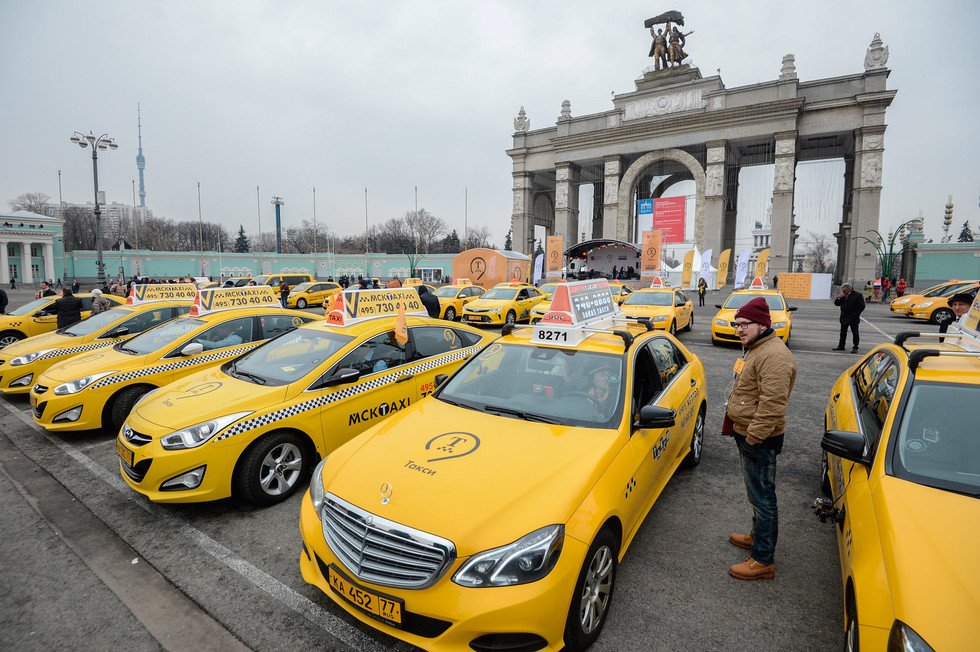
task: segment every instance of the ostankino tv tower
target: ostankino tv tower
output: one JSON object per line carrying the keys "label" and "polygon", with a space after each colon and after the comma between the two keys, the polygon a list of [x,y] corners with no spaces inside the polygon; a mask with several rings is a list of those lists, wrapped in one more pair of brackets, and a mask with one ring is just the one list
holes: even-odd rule
{"label": "ostankino tv tower", "polygon": [[142,149],[141,128],[141,115],[140,106],[138,102],[138,152],[136,158],[136,162],[138,170],[139,180],[139,203],[140,207],[145,208],[145,191],[144,178],[145,160]]}

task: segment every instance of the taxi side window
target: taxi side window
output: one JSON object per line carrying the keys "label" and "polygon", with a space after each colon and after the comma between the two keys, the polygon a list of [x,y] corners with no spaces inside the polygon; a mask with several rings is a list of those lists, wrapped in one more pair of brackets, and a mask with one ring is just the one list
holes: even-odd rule
{"label": "taxi side window", "polygon": [[191,310],[191,306],[187,305],[188,306],[179,306],[175,308],[175,316],[183,316],[188,314]]}
{"label": "taxi side window", "polygon": [[683,305],[688,302],[688,298],[681,292],[675,292],[675,305]]}
{"label": "taxi side window", "polygon": [[81,311],[91,311],[93,304],[93,299],[90,295],[89,297],[80,297],[82,305]]}
{"label": "taxi side window", "polygon": [[529,298],[528,291],[525,289],[521,289],[523,290],[520,290],[517,296],[517,301],[525,300]]}
{"label": "taxi side window", "polygon": [[397,342],[394,331],[389,331],[364,342],[350,353],[338,364],[336,368],[353,368],[365,375],[402,365],[407,361],[406,348]]}
{"label": "taxi side window", "polygon": [[470,287],[468,290],[469,293],[468,296],[480,296],[484,293],[482,289],[483,288],[475,287]]}
{"label": "taxi side window", "polygon": [[666,387],[679,372],[686,363],[686,361],[683,356],[673,343],[664,338],[655,338],[649,345],[657,370],[660,380],[661,388]]}
{"label": "taxi side window", "polygon": [[129,319],[122,323],[119,327],[128,329],[129,334],[134,335],[140,333],[149,328],[172,318],[172,308],[162,308],[145,312]]}
{"label": "taxi side window", "polygon": [[417,359],[439,355],[463,348],[466,346],[454,329],[446,327],[418,327],[410,329],[414,352],[413,359]]}
{"label": "taxi side window", "polygon": [[886,359],[859,404],[859,418],[869,451],[874,451],[896,394],[899,378],[899,368],[893,359],[886,355]]}
{"label": "taxi side window", "polygon": [[266,339],[274,337],[290,330],[307,322],[308,320],[297,316],[285,315],[266,315],[258,317],[262,330],[262,337]]}
{"label": "taxi side window", "polygon": [[463,343],[463,346],[472,346],[478,343],[482,339],[479,335],[465,331],[459,330],[455,330],[456,335],[460,338]]}
{"label": "taxi side window", "polygon": [[254,320],[251,316],[232,320],[215,325],[194,338],[187,343],[199,343],[203,346],[205,351],[215,349],[238,345],[254,341]]}
{"label": "taxi side window", "polygon": [[660,389],[659,376],[649,346],[644,346],[637,350],[634,366],[634,371],[632,395],[632,412],[634,416],[638,414],[640,408],[651,403],[659,393]]}

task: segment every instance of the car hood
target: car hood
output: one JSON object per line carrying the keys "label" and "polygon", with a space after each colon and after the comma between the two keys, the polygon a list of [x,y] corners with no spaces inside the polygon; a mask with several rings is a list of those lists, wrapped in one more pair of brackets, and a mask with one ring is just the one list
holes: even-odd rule
{"label": "car hood", "polygon": [[[485,414],[429,398],[393,416],[331,454],[325,474],[325,490],[376,515],[454,541],[460,557],[511,542],[542,526],[567,522],[622,446],[618,431],[550,425]],[[382,506],[380,490],[383,483],[391,484],[390,502]]]}
{"label": "car hood", "polygon": [[0,350],[0,356],[6,359],[10,359],[44,349],[57,348],[83,339],[60,334],[56,332],[50,332],[31,337],[14,343],[7,346]]}
{"label": "car hood", "polygon": [[140,403],[136,410],[139,417],[170,432],[206,421],[211,418],[241,412],[261,410],[269,405],[283,402],[289,385],[264,386],[235,378],[221,371],[220,367],[213,367],[193,374],[165,386],[153,393],[152,397]]}
{"label": "car hood", "polygon": [[548,312],[551,307],[551,300],[547,300],[537,303],[532,310],[532,312]]}
{"label": "car hood", "polygon": [[111,347],[104,347],[97,350],[75,356],[51,366],[43,373],[38,382],[43,385],[48,385],[64,382],[104,371],[119,371],[142,367],[146,361],[147,355],[128,355],[115,350]]}
{"label": "car hood", "polygon": [[632,317],[663,315],[671,315],[673,312],[673,306],[659,306],[637,305],[621,305],[622,310],[627,316]]}
{"label": "car hood", "polygon": [[484,299],[477,299],[467,304],[464,308],[495,308],[507,306],[513,303],[513,299]]}
{"label": "car hood", "polygon": [[960,637],[964,632],[976,631],[976,616],[980,611],[980,555],[976,554],[980,533],[980,499],[920,485],[886,475],[875,489],[874,496],[879,533],[896,618],[910,626],[936,650],[953,649],[962,644]]}

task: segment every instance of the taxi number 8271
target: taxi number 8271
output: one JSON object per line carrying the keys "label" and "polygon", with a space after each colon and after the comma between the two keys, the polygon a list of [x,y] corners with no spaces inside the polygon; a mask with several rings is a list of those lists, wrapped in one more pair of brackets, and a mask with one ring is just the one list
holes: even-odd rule
{"label": "taxi number 8271", "polygon": [[340,595],[348,601],[363,610],[388,622],[400,625],[402,620],[402,601],[388,598],[373,592],[362,589],[350,581],[332,565],[328,567],[328,580],[331,587]]}
{"label": "taxi number 8271", "polygon": [[559,341],[568,342],[568,333],[563,331],[549,330],[539,329],[537,333],[536,339],[541,340],[554,341],[558,342]]}

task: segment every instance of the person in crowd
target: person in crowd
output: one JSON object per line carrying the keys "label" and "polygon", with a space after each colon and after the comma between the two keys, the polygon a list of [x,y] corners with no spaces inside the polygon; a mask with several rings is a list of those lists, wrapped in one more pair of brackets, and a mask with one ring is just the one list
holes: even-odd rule
{"label": "person in crowd", "polygon": [[242,343],[242,337],[238,334],[230,322],[219,326],[214,329],[214,333],[205,338],[199,340],[205,350],[209,350],[238,345]]}
{"label": "person in crowd", "polygon": [[73,293],[78,293],[80,289],[80,284],[77,278],[73,278],[71,285],[71,289]]}
{"label": "person in crowd", "polygon": [[52,312],[56,314],[57,318],[57,328],[62,329],[81,321],[82,304],[81,300],[74,296],[69,287],[62,290],[62,297],[58,299],[48,308],[48,313]]}
{"label": "person in crowd", "polygon": [[279,294],[280,292],[282,306],[285,308],[287,305],[287,301],[290,290],[288,283],[283,279],[279,286]]}
{"label": "person in crowd", "polygon": [[50,296],[56,296],[56,293],[50,286],[46,281],[42,281],[39,286],[39,292],[37,298],[49,297]]}
{"label": "person in crowd", "polygon": [[256,286],[257,284],[255,280],[249,280],[247,284],[247,286]]}
{"label": "person in crowd", "polygon": [[873,281],[868,281],[864,288],[864,296],[866,303],[871,303],[873,300],[874,292]]}
{"label": "person in crowd", "polygon": [[424,285],[419,285],[416,288],[423,306],[425,307],[429,317],[438,318],[441,310],[439,302],[437,297],[428,291],[427,287]]}
{"label": "person in crowd", "polygon": [[707,290],[707,284],[705,278],[699,278],[698,284],[698,288],[699,306],[701,307],[705,306],[705,297]]}
{"label": "person in crowd", "polygon": [[950,297],[948,301],[949,305],[955,316],[953,319],[944,322],[940,324],[940,332],[944,333],[948,332],[949,325],[960,319],[963,315],[968,314],[977,293],[976,289],[969,293],[957,293]]}
{"label": "person in crowd", "polygon": [[890,290],[892,286],[891,281],[888,277],[882,277],[882,301],[887,301],[889,296]]}
{"label": "person in crowd", "polygon": [[896,296],[900,298],[900,297],[904,296],[905,292],[907,288],[907,283],[905,277],[900,277],[895,287],[896,291]]}
{"label": "person in crowd", "polygon": [[729,568],[730,575],[741,580],[771,579],[775,577],[775,553],[778,531],[778,514],[775,482],[777,456],[781,453],[785,431],[787,406],[795,381],[797,369],[793,355],[772,329],[769,306],[763,297],[755,297],[736,312],[733,324],[743,347],[743,354],[734,367],[734,378],[729,388],[723,433],[732,435],[738,448],[748,500],[753,509],[752,530],[747,534],[735,532],[730,534],[729,542],[736,547],[750,550],[750,558]]}
{"label": "person in crowd", "polygon": [[838,294],[834,301],[835,305],[840,307],[840,336],[838,345],[833,351],[844,351],[847,337],[847,329],[851,330],[853,345],[850,353],[857,353],[858,351],[860,337],[859,332],[860,316],[865,308],[865,300],[861,295],[853,290],[853,286],[848,283],[843,283]]}
{"label": "person in crowd", "polygon": [[98,288],[92,290],[93,301],[91,314],[94,315],[109,309],[111,308],[111,303]]}
{"label": "person in crowd", "polygon": [[778,275],[774,275],[773,278],[773,289],[778,289]]}
{"label": "person in crowd", "polygon": [[880,279],[873,284],[873,303],[880,303],[881,299],[881,281]]}
{"label": "person in crowd", "polygon": [[615,266],[612,269],[612,274],[611,278],[616,279],[618,278],[618,270],[617,266],[613,265]]}
{"label": "person in crowd", "polygon": [[397,288],[401,288],[402,284],[399,279],[399,276],[396,274],[392,279],[392,280],[387,283],[387,288],[392,289]]}
{"label": "person in crowd", "polygon": [[10,289],[12,290],[16,290],[16,276],[12,275],[10,279]]}
{"label": "person in crowd", "polygon": [[6,291],[0,288],[0,315],[6,314],[6,309],[9,303],[8,298]]}

